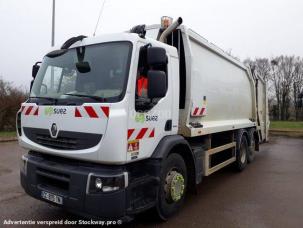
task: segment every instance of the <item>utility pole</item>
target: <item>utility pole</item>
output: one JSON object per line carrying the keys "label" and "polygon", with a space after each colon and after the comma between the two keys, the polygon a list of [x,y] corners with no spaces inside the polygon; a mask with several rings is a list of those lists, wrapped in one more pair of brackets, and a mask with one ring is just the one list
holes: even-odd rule
{"label": "utility pole", "polygon": [[53,47],[55,43],[55,0],[53,0],[52,7],[52,27],[51,42],[51,46]]}
{"label": "utility pole", "polygon": [[[55,0],[53,0],[52,3],[52,26],[51,41],[51,46],[53,47],[55,44]],[[51,67],[51,88],[53,91],[54,87],[54,67]]]}

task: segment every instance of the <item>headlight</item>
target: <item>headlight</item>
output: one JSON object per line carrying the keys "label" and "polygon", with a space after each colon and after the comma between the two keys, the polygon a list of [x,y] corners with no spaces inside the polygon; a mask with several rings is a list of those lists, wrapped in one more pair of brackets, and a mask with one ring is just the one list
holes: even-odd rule
{"label": "headlight", "polygon": [[27,168],[28,158],[24,155],[22,155],[20,163],[20,171],[26,175],[27,173]]}
{"label": "headlight", "polygon": [[101,190],[103,186],[102,187],[102,182],[101,178],[96,178],[95,181],[95,187],[96,189],[100,189]]}
{"label": "headlight", "polygon": [[101,193],[117,191],[117,190],[125,188],[128,186],[128,175],[127,171],[117,175],[113,175],[107,176],[99,174],[91,173],[88,175],[87,186],[87,194]]}

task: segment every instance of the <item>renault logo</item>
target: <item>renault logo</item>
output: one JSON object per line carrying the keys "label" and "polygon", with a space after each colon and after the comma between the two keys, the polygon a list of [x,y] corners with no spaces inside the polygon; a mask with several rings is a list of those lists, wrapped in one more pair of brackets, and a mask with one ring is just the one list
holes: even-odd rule
{"label": "renault logo", "polygon": [[50,130],[51,136],[54,138],[56,138],[58,133],[58,129],[56,124],[54,123],[53,123]]}

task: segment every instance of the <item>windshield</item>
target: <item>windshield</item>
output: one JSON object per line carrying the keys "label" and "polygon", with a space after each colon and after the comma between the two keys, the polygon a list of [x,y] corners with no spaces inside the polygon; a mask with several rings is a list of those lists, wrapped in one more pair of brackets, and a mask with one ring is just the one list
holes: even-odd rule
{"label": "windshield", "polygon": [[39,99],[45,101],[55,100],[59,103],[70,99],[75,100],[86,100],[86,102],[116,102],[121,100],[125,93],[129,69],[131,50],[131,42],[113,42],[87,46],[70,49],[62,55],[55,57],[44,57],[42,64],[36,77],[30,95],[31,99]]}

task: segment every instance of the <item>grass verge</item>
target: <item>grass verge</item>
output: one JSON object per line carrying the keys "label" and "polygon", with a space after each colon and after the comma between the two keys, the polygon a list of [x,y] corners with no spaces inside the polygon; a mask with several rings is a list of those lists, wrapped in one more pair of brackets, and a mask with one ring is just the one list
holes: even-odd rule
{"label": "grass verge", "polygon": [[295,130],[303,130],[303,121],[271,121],[270,125],[270,129],[278,129]]}
{"label": "grass verge", "polygon": [[1,132],[0,130],[0,137],[15,137],[16,136],[16,132],[15,131],[5,132],[7,131]]}

